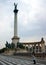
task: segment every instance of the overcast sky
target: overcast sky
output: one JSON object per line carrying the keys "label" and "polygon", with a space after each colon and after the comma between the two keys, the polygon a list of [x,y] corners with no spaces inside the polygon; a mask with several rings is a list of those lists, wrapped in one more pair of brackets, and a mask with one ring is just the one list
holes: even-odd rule
{"label": "overcast sky", "polygon": [[14,2],[19,4],[18,5],[17,7],[19,11],[18,14],[18,36],[20,37],[20,41],[23,41],[21,42],[26,41],[40,41],[43,36],[44,40],[46,40],[46,0],[0,0],[0,48],[4,46],[6,41],[11,42],[12,42],[11,39],[12,38],[14,34],[13,35],[14,31],[14,12],[13,14],[14,6]]}

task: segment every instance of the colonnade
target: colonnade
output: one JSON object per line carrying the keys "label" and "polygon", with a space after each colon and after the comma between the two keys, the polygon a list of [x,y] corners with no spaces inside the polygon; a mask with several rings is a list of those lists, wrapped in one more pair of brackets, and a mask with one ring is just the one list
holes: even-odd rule
{"label": "colonnade", "polygon": [[[37,53],[44,53],[45,51],[45,42],[43,38],[42,38],[40,42],[36,42],[28,43],[23,43],[24,47],[25,45],[25,50],[27,46],[30,52],[34,53],[32,52]],[[31,48],[31,51],[30,50]]]}

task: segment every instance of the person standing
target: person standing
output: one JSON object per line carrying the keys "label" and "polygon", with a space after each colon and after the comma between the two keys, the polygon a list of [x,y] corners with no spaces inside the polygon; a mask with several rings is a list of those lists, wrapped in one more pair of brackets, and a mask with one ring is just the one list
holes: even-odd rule
{"label": "person standing", "polygon": [[33,55],[32,54],[33,64],[36,64],[36,57]]}

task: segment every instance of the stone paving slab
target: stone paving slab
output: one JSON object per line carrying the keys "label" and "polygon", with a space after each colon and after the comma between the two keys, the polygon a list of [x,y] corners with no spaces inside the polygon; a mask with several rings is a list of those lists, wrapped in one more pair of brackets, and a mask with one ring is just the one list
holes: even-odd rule
{"label": "stone paving slab", "polygon": [[28,61],[26,57],[25,59],[23,58],[18,58],[20,57],[16,58],[11,56],[4,56],[0,55],[0,63],[2,63],[2,65],[43,65],[45,64],[41,64],[39,63],[33,64],[33,61],[29,60]]}

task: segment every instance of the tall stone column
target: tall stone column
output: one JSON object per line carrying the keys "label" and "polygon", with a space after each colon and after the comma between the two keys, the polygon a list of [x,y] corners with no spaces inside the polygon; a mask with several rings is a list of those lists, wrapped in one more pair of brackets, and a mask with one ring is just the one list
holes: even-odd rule
{"label": "tall stone column", "polygon": [[12,43],[16,44],[15,45],[16,48],[17,46],[17,42],[19,42],[19,38],[17,34],[17,12],[18,14],[17,4],[14,3],[15,8],[14,9],[14,35],[12,39]]}

